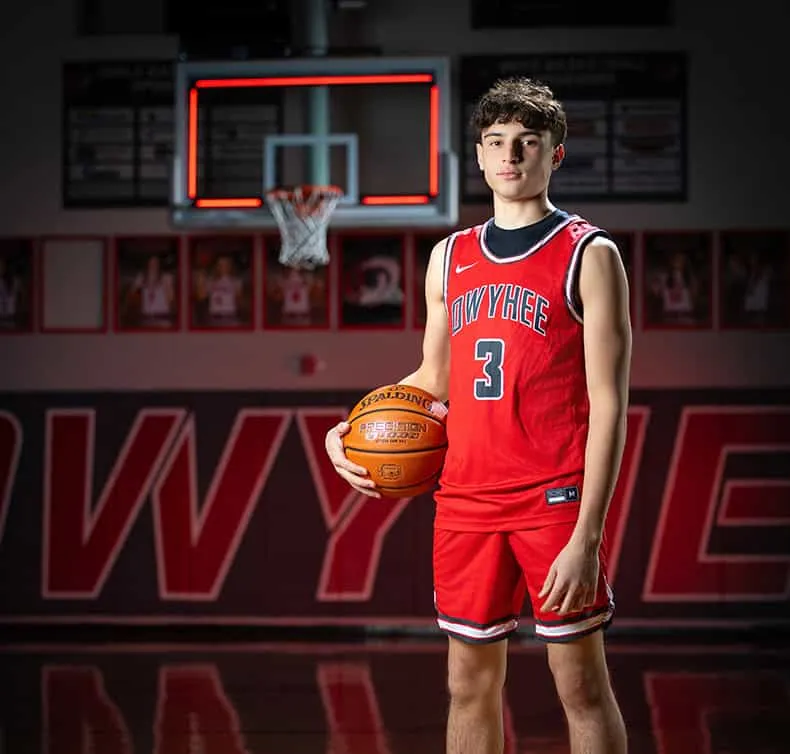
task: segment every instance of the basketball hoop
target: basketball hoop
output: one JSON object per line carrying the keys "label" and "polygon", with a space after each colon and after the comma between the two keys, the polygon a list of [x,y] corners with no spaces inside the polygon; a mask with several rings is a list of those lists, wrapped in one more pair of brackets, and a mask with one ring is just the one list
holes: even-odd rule
{"label": "basketball hoop", "polygon": [[267,192],[265,196],[268,205],[278,224],[282,243],[278,261],[285,266],[312,269],[319,265],[326,265],[330,261],[327,245],[327,229],[332,213],[344,192],[336,186],[305,185],[289,189],[274,189]]}

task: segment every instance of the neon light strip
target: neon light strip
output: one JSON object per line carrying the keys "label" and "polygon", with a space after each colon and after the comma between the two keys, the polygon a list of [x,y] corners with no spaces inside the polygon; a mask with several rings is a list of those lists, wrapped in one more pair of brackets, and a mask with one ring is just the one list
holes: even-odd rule
{"label": "neon light strip", "polygon": [[198,118],[197,114],[198,94],[197,89],[191,88],[189,95],[188,130],[188,154],[187,158],[188,168],[188,197],[193,200],[197,194],[197,160],[198,128]]}
{"label": "neon light strip", "polygon": [[425,204],[429,203],[430,199],[429,195],[379,195],[375,196],[366,196],[361,198],[361,203],[367,205],[410,205]]}
{"label": "neon light strip", "polygon": [[429,143],[429,194],[432,196],[437,196],[439,192],[439,107],[440,102],[438,86],[434,85],[430,91],[430,115],[429,126],[430,130]]}
{"label": "neon light strip", "polygon": [[[197,194],[198,88],[207,88],[285,86],[307,86],[343,84],[433,83],[433,77],[429,74],[329,76],[198,80],[189,94],[188,146],[187,169],[188,198],[195,199]],[[439,88],[434,84],[430,90],[429,121],[429,195],[386,195],[362,197],[361,203],[369,206],[426,204],[439,193],[439,121],[440,105]],[[201,208],[259,208],[264,203],[260,197],[244,197],[240,198],[204,198],[195,200],[195,206]]]}
{"label": "neon light strip", "polygon": [[247,78],[205,79],[197,80],[193,85],[198,88],[272,87],[299,86],[355,85],[364,84],[384,84],[433,83],[433,76],[429,74],[383,74],[381,75],[342,75]]}
{"label": "neon light strip", "polygon": [[249,198],[207,198],[197,199],[195,203],[195,207],[208,208],[254,208],[261,207],[263,203],[262,199],[255,197]]}

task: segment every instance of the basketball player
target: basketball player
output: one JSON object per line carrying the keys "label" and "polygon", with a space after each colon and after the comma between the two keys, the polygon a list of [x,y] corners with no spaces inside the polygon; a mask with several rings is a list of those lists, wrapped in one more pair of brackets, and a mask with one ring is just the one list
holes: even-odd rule
{"label": "basketball player", "polygon": [[238,322],[240,307],[241,309],[243,288],[242,281],[235,273],[231,257],[223,254],[217,258],[214,274],[206,281],[206,293],[208,301],[208,310],[209,318],[216,324],[234,324]]}
{"label": "basketball player", "polygon": [[152,254],[147,260],[145,272],[139,273],[134,282],[131,291],[140,294],[140,311],[142,319],[144,325],[165,327],[171,325],[171,318],[174,313],[174,289],[172,275],[161,272],[161,263],[159,257]]}
{"label": "basketball player", "polygon": [[695,280],[688,256],[682,252],[677,252],[671,256],[667,271],[660,276],[659,280],[660,292],[665,321],[692,322],[695,307],[696,289]]}
{"label": "basketball player", "polygon": [[295,325],[299,324],[304,325],[310,324],[312,307],[310,285],[310,281],[307,275],[297,268],[290,267],[285,273],[281,280],[282,301],[281,306],[281,316],[283,324]]}
{"label": "basketball player", "polygon": [[[546,643],[549,666],[566,716],[572,754],[625,754],[627,745],[624,723],[609,680],[602,630],[612,621],[614,602],[606,577],[605,518],[619,470],[626,426],[631,345],[627,280],[619,251],[606,232],[553,206],[547,197],[550,178],[563,162],[567,129],[564,110],[549,88],[525,78],[499,81],[478,101],[473,117],[479,167],[493,193],[494,217],[483,224],[453,234],[433,248],[426,277],[427,316],[421,366],[401,380],[449,401],[447,454],[436,497],[433,567],[438,626],[449,636],[447,754],[491,754],[503,752],[502,692],[506,674],[507,640],[516,630],[525,594],[531,599],[537,638]],[[338,474],[362,493],[378,496],[365,471],[344,457],[341,438],[349,426],[342,422],[326,434],[326,450]]]}

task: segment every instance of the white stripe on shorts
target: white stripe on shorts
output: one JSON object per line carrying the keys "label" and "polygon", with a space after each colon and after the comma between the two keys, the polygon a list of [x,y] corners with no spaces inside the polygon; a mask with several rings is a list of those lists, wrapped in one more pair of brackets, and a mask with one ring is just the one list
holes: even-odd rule
{"label": "white stripe on shorts", "polygon": [[607,610],[577,622],[558,625],[547,625],[539,623],[535,623],[535,632],[537,636],[541,636],[550,639],[556,639],[569,638],[575,635],[589,631],[607,622],[613,615],[613,608],[610,606]]}
{"label": "white stripe on shorts", "polygon": [[513,618],[503,622],[483,628],[461,623],[455,622],[439,617],[437,620],[438,626],[442,629],[449,632],[469,639],[475,641],[482,641],[494,639],[498,637],[512,632],[516,630],[518,626],[518,618]]}

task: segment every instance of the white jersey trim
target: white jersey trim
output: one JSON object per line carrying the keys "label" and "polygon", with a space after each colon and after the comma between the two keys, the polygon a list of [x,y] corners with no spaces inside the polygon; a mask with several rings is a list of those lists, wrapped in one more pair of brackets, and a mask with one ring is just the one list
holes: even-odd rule
{"label": "white jersey trim", "polygon": [[493,254],[487,246],[485,240],[485,233],[487,229],[493,222],[493,218],[489,219],[483,226],[479,236],[479,244],[484,256],[491,261],[497,264],[508,264],[520,261],[534,254],[546,245],[550,240],[571,223],[582,219],[577,215],[571,215],[550,231],[535,244],[519,255],[510,257],[502,258]]}
{"label": "white jersey trim", "polygon": [[577,276],[583,250],[588,242],[595,236],[606,236],[605,231],[599,228],[595,228],[583,236],[577,241],[572,253],[566,274],[564,289],[564,297],[569,311],[575,320],[582,325],[583,321],[583,313],[576,308],[573,295],[574,287]]}
{"label": "white jersey trim", "polygon": [[451,269],[451,258],[458,232],[455,232],[448,237],[445,245],[445,249],[443,271],[442,292],[446,314],[450,317],[450,312],[447,299],[449,287],[449,280]]}

